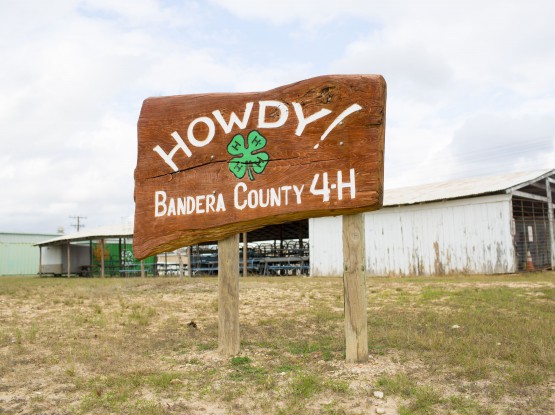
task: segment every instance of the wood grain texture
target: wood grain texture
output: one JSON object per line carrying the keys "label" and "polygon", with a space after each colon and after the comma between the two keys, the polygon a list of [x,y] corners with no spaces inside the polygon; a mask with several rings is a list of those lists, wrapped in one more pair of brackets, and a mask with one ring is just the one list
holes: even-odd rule
{"label": "wood grain texture", "polygon": [[[138,124],[138,158],[135,173],[135,209],[134,254],[138,258],[202,242],[219,240],[236,233],[249,231],[268,225],[314,217],[347,214],[378,209],[382,205],[386,86],[383,76],[375,75],[334,75],[310,79],[264,92],[243,94],[205,94],[150,98],[144,101]],[[241,134],[246,139],[255,130],[267,140],[262,150],[270,158],[263,172],[246,174],[240,179],[231,173],[232,161],[238,159],[228,152],[228,146],[237,134]],[[202,207],[185,214],[154,214],[164,210],[156,202],[156,191],[164,191],[165,204],[200,197]],[[311,184],[316,183],[316,189],[323,189],[323,172],[328,174],[329,201],[310,191]],[[338,171],[342,174],[342,183],[350,183],[350,168],[354,171],[355,197],[350,197],[349,188],[340,189]],[[210,211],[206,205],[209,197],[222,199],[226,210]],[[234,124],[227,134],[215,113],[228,123],[233,114],[245,124]],[[250,191],[258,192],[259,203],[237,208],[248,201]],[[282,119],[284,111],[278,107],[262,106],[266,101],[278,101],[286,108],[287,117]],[[263,206],[271,192],[280,195],[280,202]],[[335,120],[354,105],[359,107],[334,125]],[[176,135],[182,139],[191,155],[177,147]],[[158,148],[170,157],[176,171],[154,148]],[[323,116],[311,121],[307,119],[317,113]],[[293,186],[297,186],[300,196],[296,196]],[[278,127],[273,127],[280,119],[284,122]]]}
{"label": "wood grain texture", "polygon": [[343,245],[344,267],[344,298],[345,320],[346,361],[350,363],[360,363],[368,361],[367,307],[366,302],[365,255],[364,218],[363,213],[343,216]]}
{"label": "wood grain texture", "polygon": [[220,353],[225,356],[231,356],[235,355],[239,352],[240,344],[239,315],[239,235],[236,234],[218,242],[218,294],[219,298],[218,307],[218,320],[219,326],[218,333]]}

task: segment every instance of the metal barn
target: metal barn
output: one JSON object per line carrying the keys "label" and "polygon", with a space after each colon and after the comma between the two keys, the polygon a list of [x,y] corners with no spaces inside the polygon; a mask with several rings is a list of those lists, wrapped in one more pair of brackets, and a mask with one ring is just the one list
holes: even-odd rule
{"label": "metal barn", "polygon": [[[366,261],[368,275],[391,275],[408,276],[421,275],[510,273],[540,269],[553,269],[555,261],[555,251],[553,217],[553,191],[555,187],[555,169],[460,180],[389,190],[384,191],[384,209],[365,214]],[[342,217],[310,219],[309,227],[311,276],[336,276],[342,274]]]}
{"label": "metal barn", "polygon": [[0,235],[0,276],[5,275],[30,275],[37,274],[39,270],[39,253],[34,245],[38,242],[46,238],[56,236],[51,234],[40,234],[12,233],[2,232]]}

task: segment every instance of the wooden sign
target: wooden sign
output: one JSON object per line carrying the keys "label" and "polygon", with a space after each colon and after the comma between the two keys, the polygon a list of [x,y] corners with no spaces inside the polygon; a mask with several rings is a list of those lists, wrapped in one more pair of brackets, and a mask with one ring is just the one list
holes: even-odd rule
{"label": "wooden sign", "polygon": [[386,86],[383,76],[375,75],[320,76],[260,93],[204,94],[149,98],[144,101],[138,124],[138,160],[135,172],[135,203],[134,254],[139,258],[202,242],[220,240],[236,233],[253,230],[263,226],[314,217],[348,214],[378,209],[382,205]]}

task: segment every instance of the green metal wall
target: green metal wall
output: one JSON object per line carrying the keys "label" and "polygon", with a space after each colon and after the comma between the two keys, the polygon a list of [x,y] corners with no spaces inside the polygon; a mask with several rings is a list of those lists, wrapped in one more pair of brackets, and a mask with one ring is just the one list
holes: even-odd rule
{"label": "green metal wall", "polygon": [[[0,276],[15,275],[36,275],[39,271],[39,262],[40,256],[39,247],[34,244],[37,244],[61,235],[51,234],[33,234],[11,233],[0,233]],[[105,265],[109,270],[113,270],[113,275],[121,275],[120,269],[130,269],[140,267],[140,262],[132,255],[132,244],[131,240],[124,243],[122,239],[121,248],[122,258],[119,257],[120,248],[120,244],[110,242],[105,244]],[[93,269],[95,274],[99,275],[100,262],[99,243],[93,243],[92,246]],[[152,275],[156,261],[156,256],[144,259],[145,271]]]}
{"label": "green metal wall", "polygon": [[[141,262],[134,257],[132,249],[132,243],[122,240],[121,247],[119,243],[112,243],[114,242],[105,243],[104,253],[104,260],[106,272],[109,275],[121,275],[121,271],[125,269],[139,269]],[[100,243],[93,243],[92,246],[93,260],[92,264],[95,275],[98,275],[100,271],[101,258]],[[156,256],[149,257],[144,260],[144,266],[147,273],[152,274],[156,263]],[[120,248],[121,250],[121,259],[120,256]]]}
{"label": "green metal wall", "polygon": [[39,248],[35,244],[60,235],[50,234],[32,234],[10,233],[0,233],[0,276],[11,275],[36,275],[39,271]]}

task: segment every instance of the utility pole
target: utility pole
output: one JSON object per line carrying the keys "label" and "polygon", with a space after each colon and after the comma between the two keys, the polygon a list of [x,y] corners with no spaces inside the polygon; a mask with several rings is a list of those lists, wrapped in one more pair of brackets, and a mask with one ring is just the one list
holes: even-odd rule
{"label": "utility pole", "polygon": [[88,218],[81,216],[70,216],[71,219],[76,219],[76,224],[71,224],[72,227],[76,228],[76,231],[79,232],[81,227],[82,228],[86,226],[80,222],[83,220]]}

